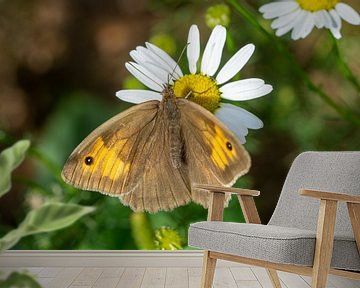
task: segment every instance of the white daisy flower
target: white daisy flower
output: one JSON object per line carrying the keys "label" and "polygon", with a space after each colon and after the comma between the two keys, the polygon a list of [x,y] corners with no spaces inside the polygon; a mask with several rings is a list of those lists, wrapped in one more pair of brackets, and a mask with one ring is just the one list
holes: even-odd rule
{"label": "white daisy flower", "polygon": [[173,88],[176,97],[188,97],[187,99],[195,102],[213,113],[244,143],[249,129],[258,129],[263,127],[262,121],[255,115],[237,106],[227,103],[222,103],[221,99],[237,101],[244,101],[264,96],[272,91],[272,86],[267,84],[261,79],[255,78],[245,79],[227,83],[232,78],[243,68],[253,53],[255,48],[254,44],[248,44],[235,53],[220,70],[216,75],[220,64],[222,53],[226,38],[226,29],[219,25],[214,28],[204,50],[199,72],[197,66],[200,56],[200,34],[197,26],[193,24],[189,30],[187,52],[187,56],[190,73],[184,74],[177,64],[165,51],[150,43],[146,43],[146,47],[140,46],[130,52],[130,56],[135,61],[124,64],[129,72],[152,91],[146,90],[120,90],[115,95],[122,100],[133,103],[139,103],[151,100],[162,100],[161,92],[166,84],[170,84]]}
{"label": "white daisy flower", "polygon": [[292,30],[291,35],[292,39],[296,40],[307,37],[311,32],[314,27],[319,28],[328,28],[334,36],[337,39],[341,38],[341,18],[347,22],[354,25],[360,25],[360,15],[350,6],[337,0],[284,0],[263,5],[259,9],[265,19],[272,19],[277,18],[272,22],[271,27],[276,30],[276,35],[281,36]]}

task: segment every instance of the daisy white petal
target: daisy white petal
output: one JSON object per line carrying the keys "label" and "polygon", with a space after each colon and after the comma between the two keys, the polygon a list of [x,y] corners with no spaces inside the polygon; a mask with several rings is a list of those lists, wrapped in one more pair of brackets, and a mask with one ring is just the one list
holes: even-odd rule
{"label": "daisy white petal", "polygon": [[335,28],[330,28],[330,30],[333,35],[336,39],[340,39],[342,36],[340,30]]}
{"label": "daisy white petal", "polygon": [[221,84],[226,82],[236,75],[243,67],[248,61],[252,55],[256,47],[252,44],[248,44],[242,48],[228,60],[228,61],[223,67],[218,74],[216,78],[217,84]]}
{"label": "daisy white petal", "polygon": [[328,28],[332,27],[332,19],[328,11],[324,10],[322,10],[318,12],[321,13],[324,20],[324,27]]}
{"label": "daisy white petal", "polygon": [[269,3],[261,6],[259,9],[259,12],[264,13],[275,11],[279,9],[286,9],[286,8],[290,9],[294,7],[295,5],[295,8],[299,6],[297,2],[290,0],[289,1],[285,1]]}
{"label": "daisy white petal", "polygon": [[213,76],[217,70],[219,66],[221,59],[222,53],[226,38],[226,30],[223,26],[217,25],[213,30],[206,45],[203,55],[201,66],[201,72],[209,76]]}
{"label": "daisy white petal", "polygon": [[189,31],[188,40],[187,55],[190,73],[195,74],[197,71],[197,62],[199,58],[200,54],[200,34],[197,25],[192,25]]}
{"label": "daisy white petal", "polygon": [[229,91],[221,95],[222,98],[235,101],[242,101],[249,100],[257,98],[264,96],[269,93],[273,90],[272,86],[268,84],[266,84],[259,87],[259,88],[248,90],[243,91],[239,91],[235,93],[233,93]]}
{"label": "daisy white petal", "polygon": [[303,32],[304,28],[304,23],[306,20],[310,12],[307,12],[303,11],[300,16],[296,19],[296,21],[294,25],[294,27],[291,34],[291,38],[294,40],[298,40],[301,36]]}
{"label": "daisy white petal", "polygon": [[341,19],[340,17],[334,9],[331,9],[329,12],[332,19],[332,28],[334,28],[340,30],[341,26]]}
{"label": "daisy white petal", "polygon": [[336,39],[340,39],[341,37],[341,35],[340,30],[342,25],[341,24],[341,19],[339,15],[338,15],[334,9],[330,10],[329,12],[332,24],[331,25],[329,28],[331,32]]}
{"label": "daisy white petal", "polygon": [[245,79],[231,82],[227,84],[220,87],[220,91],[224,94],[239,93],[246,91],[257,89],[261,87],[265,84],[264,80],[256,78],[248,78],[250,79]]}
{"label": "daisy white petal", "polygon": [[360,25],[360,16],[353,8],[348,5],[344,3],[338,3],[337,5],[336,3],[335,9],[339,16],[349,23],[355,25]]}
{"label": "daisy white petal", "polygon": [[159,91],[159,92],[163,90],[163,85],[164,83],[144,67],[136,63],[132,62],[128,62],[124,65],[130,73],[146,86],[151,89],[155,91]]}
{"label": "daisy white petal", "polygon": [[325,27],[325,20],[323,14],[321,13],[322,11],[317,12],[319,13],[314,13],[314,25],[318,28],[320,29],[321,28]]}
{"label": "daisy white petal", "polygon": [[144,67],[152,73],[152,74],[157,76],[162,82],[163,83],[167,83],[173,79],[170,79],[170,75],[172,71],[170,71],[165,68],[168,68],[155,60],[154,59],[151,54],[152,52],[147,49],[143,47],[138,47],[137,50],[133,50],[129,53],[132,59],[140,65]]}
{"label": "daisy white petal", "polygon": [[163,50],[153,44],[146,42],[146,47],[159,57],[164,60],[171,69],[172,71],[173,69],[175,74],[176,73],[179,77],[183,76],[183,74],[178,64]]}
{"label": "daisy white petal", "polygon": [[353,25],[360,25],[360,16],[358,12],[348,4],[343,3],[338,0],[285,0],[267,4],[263,6],[259,9],[265,19],[277,18],[271,24],[272,29],[277,29],[276,34],[277,36],[281,36],[291,31],[291,37],[295,40],[307,37],[311,32],[314,27],[319,28],[328,28],[337,39],[341,38],[341,34],[340,32],[342,24],[342,19]]}
{"label": "daisy white petal", "polygon": [[315,24],[314,14],[309,12],[304,22],[302,33],[300,36],[302,38],[304,38],[310,34]]}
{"label": "daisy white petal", "polygon": [[151,62],[144,62],[140,64],[140,65],[152,73],[152,75],[156,75],[161,81],[162,83],[171,84],[173,83],[174,77],[161,67]]}
{"label": "daisy white petal", "polygon": [[288,1],[284,2],[280,2],[271,3],[269,4],[273,4],[270,10],[270,6],[269,9],[265,9],[268,11],[262,12],[263,14],[264,19],[270,19],[277,18],[277,17],[285,15],[297,9],[298,9],[299,5],[297,2],[293,1]]}
{"label": "daisy white petal", "polygon": [[289,24],[290,22],[291,24],[300,12],[302,10],[298,9],[297,9],[292,12],[286,15],[284,15],[280,17],[272,22],[271,26],[273,29],[277,29],[285,26]]}
{"label": "daisy white petal", "polygon": [[[221,103],[220,108],[221,108],[227,112],[227,113],[232,116],[230,118],[234,117],[238,119],[238,123],[247,128],[254,129],[259,129],[263,127],[263,123],[258,117],[244,109],[234,105],[227,103]],[[216,116],[216,112],[219,112],[216,109],[215,114]]]}
{"label": "daisy white petal", "polygon": [[229,130],[234,133],[234,134],[242,144],[246,143],[246,139],[245,137],[248,133],[248,129],[243,125],[241,123],[236,117],[237,113],[234,113],[235,117],[230,115],[229,114],[228,110],[223,108],[222,106],[215,111],[215,115],[220,121],[224,123]]}
{"label": "daisy white petal", "polygon": [[132,58],[138,63],[141,64],[145,62],[151,63],[158,66],[164,70],[169,74],[173,75],[173,73],[175,78],[181,77],[175,73],[174,74],[173,68],[170,67],[165,60],[160,57],[151,50],[141,46],[140,46],[136,48],[136,53],[132,52],[130,52],[130,56],[134,57],[136,58]]}
{"label": "daisy white petal", "polygon": [[132,59],[137,63],[141,64],[143,62],[149,61],[148,60],[143,54],[136,50],[131,50],[129,54]]}
{"label": "daisy white petal", "polygon": [[294,18],[288,23],[282,27],[277,30],[276,32],[276,36],[281,36],[285,34],[293,29],[296,24],[297,26],[297,19],[301,17],[305,13],[304,11],[299,9],[300,10],[296,10],[298,11],[293,12]]}
{"label": "daisy white petal", "polygon": [[145,90],[121,90],[116,92],[116,96],[120,99],[124,101],[137,104],[148,101],[152,100],[156,100],[161,101],[162,97],[161,94],[153,91]]}

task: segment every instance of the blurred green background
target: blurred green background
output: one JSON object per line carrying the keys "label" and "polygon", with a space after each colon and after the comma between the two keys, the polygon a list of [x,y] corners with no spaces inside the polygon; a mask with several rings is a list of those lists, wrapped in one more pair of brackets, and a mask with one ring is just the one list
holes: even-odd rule
{"label": "blurred green background", "polygon": [[[267,223],[274,209],[289,166],[298,153],[308,150],[360,150],[360,99],[358,82],[360,71],[359,45],[360,41],[360,28],[343,23],[342,40],[334,41],[326,30],[315,30],[304,40],[292,41],[288,35],[278,40],[271,37],[270,21],[262,19],[257,9],[267,1],[236,1],[239,5],[255,17],[256,26],[232,5],[235,1],[210,1],[158,0],[143,1],[111,0],[106,1],[86,0],[36,0],[32,1],[4,0],[0,3],[0,144],[1,151],[19,139],[31,139],[32,147],[23,163],[13,174],[12,190],[0,199],[0,237],[18,226],[30,210],[41,207],[44,203],[56,201],[96,207],[96,211],[83,217],[74,224],[62,230],[23,237],[12,249],[187,249],[187,230],[190,223],[206,219],[207,211],[199,205],[190,204],[168,212],[135,214],[116,199],[98,193],[74,189],[61,181],[59,173],[67,157],[82,139],[101,123],[130,106],[114,97],[117,90],[139,86],[136,80],[129,76],[124,66],[130,50],[149,41],[159,45],[176,59],[186,44],[188,30],[192,23],[200,27],[203,48],[211,31],[207,24],[215,20],[205,16],[210,6],[225,3],[230,9],[228,30],[231,38],[224,50],[223,63],[238,49],[249,42],[256,45],[255,54],[241,72],[240,78],[261,78],[274,87],[273,92],[265,97],[240,103],[241,106],[260,117],[265,125],[263,129],[249,132],[245,146],[252,156],[252,167],[249,173],[237,182],[235,186],[260,190],[262,194],[255,200],[263,223]],[[234,197],[225,212],[225,221],[244,221],[238,202]],[[321,89],[342,110],[340,114],[321,98],[314,87]],[[345,1],[360,12],[359,0]],[[185,58],[181,62],[183,70],[187,69]],[[266,29],[260,30],[257,23]]]}

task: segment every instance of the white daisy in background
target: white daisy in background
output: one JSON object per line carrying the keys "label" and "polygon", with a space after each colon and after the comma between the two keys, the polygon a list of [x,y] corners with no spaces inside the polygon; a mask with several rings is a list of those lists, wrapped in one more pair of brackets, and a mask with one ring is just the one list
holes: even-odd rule
{"label": "white daisy in background", "polygon": [[227,83],[232,78],[243,68],[253,53],[255,48],[254,44],[248,44],[235,53],[220,70],[216,75],[220,64],[222,53],[226,38],[226,29],[219,25],[214,28],[206,45],[202,58],[199,73],[197,66],[200,55],[200,35],[197,25],[192,25],[189,31],[187,51],[187,55],[190,74],[184,74],[178,65],[165,51],[150,43],[146,43],[146,47],[140,46],[130,52],[130,56],[136,62],[129,62],[125,64],[128,71],[152,91],[146,90],[120,90],[115,95],[122,100],[133,103],[139,103],[151,100],[162,100],[161,92],[168,83],[172,86],[176,97],[188,97],[187,99],[195,102],[213,113],[244,143],[249,129],[258,129],[263,127],[262,121],[255,115],[237,106],[227,103],[222,103],[221,99],[237,101],[244,101],[264,96],[272,91],[272,86],[267,84],[261,79],[256,78],[244,79]]}
{"label": "white daisy in background", "polygon": [[319,28],[328,28],[337,39],[341,38],[340,30],[342,25],[341,18],[347,22],[354,25],[360,25],[360,15],[350,6],[337,0],[285,0],[262,5],[259,10],[265,19],[270,19],[277,18],[272,22],[271,27],[276,30],[276,35],[281,36],[292,30],[291,35],[292,39],[296,40],[307,37],[314,27]]}

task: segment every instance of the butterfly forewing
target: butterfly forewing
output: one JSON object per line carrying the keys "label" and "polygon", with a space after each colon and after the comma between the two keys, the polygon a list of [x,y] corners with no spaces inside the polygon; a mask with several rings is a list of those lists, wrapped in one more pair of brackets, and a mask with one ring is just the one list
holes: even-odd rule
{"label": "butterfly forewing", "polygon": [[[159,107],[159,101],[151,101],[132,107],[112,118],[96,129],[87,137],[83,141],[72,153],[66,163],[62,172],[64,180],[78,188],[86,190],[93,190],[112,195],[118,195],[129,192],[137,186],[143,173],[145,161],[149,152],[145,149],[146,144],[152,136],[154,130],[155,120]],[[143,151],[139,155],[138,151]]]}

